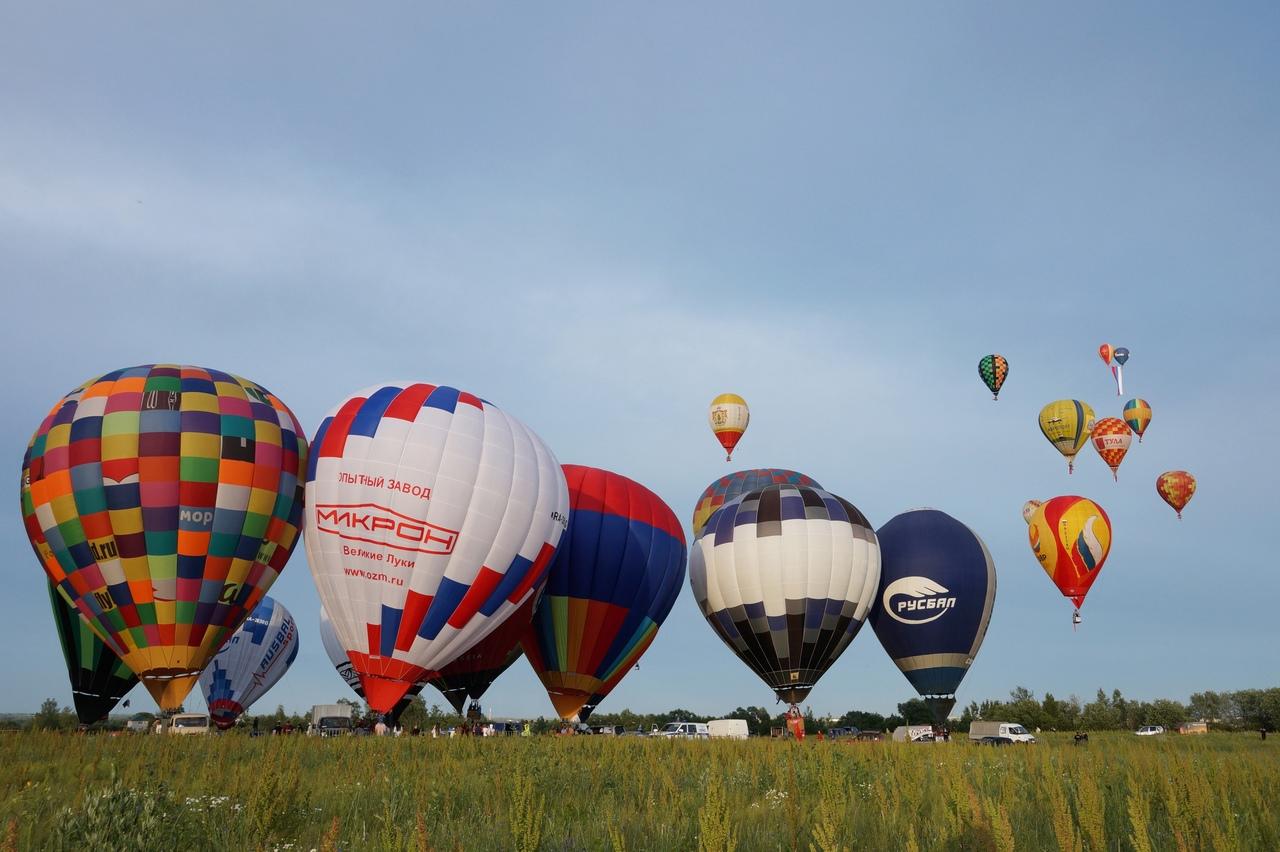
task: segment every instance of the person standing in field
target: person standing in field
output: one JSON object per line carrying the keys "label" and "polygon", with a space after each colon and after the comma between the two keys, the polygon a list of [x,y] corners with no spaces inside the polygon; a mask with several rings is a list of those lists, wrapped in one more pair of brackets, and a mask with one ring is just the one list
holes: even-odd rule
{"label": "person standing in field", "polygon": [[378,736],[385,736],[388,730],[386,724],[382,719],[378,719],[374,727],[374,733]]}

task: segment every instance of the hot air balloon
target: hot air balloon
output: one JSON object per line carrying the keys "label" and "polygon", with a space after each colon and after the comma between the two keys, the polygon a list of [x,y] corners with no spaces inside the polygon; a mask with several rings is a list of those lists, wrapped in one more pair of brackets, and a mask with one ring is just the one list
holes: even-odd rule
{"label": "hot air balloon", "polygon": [[736,394],[726,393],[715,397],[710,405],[709,422],[712,430],[726,452],[726,462],[731,460],[732,452],[746,430],[749,420],[749,409],[744,399]]}
{"label": "hot air balloon", "polygon": [[1103,361],[1105,365],[1110,366],[1112,359],[1113,351],[1111,345],[1104,343],[1099,346],[1098,352],[1099,356]]}
{"label": "hot air balloon", "polygon": [[1124,347],[1118,347],[1113,352],[1113,360],[1122,367],[1126,364],[1130,356],[1129,350]]}
{"label": "hot air balloon", "polygon": [[993,399],[998,399],[998,394],[1008,374],[1008,362],[1004,357],[998,354],[983,356],[979,363],[978,368],[980,377],[993,394]]}
{"label": "hot air balloon", "polygon": [[572,509],[568,530],[551,567],[544,596],[521,643],[528,660],[546,689],[561,718],[585,720],[647,650],[674,603],[683,582],[686,552],[683,531],[675,514],[656,494],[625,476],[596,468],[564,465]]}
{"label": "hot air balloon", "polygon": [[48,591],[55,624],[66,662],[76,713],[81,724],[88,725],[106,718],[109,713],[139,680],[120,659],[89,627],[80,614],[79,610],[64,599],[53,584],[49,582]]}
{"label": "hot air balloon", "polygon": [[538,592],[568,519],[568,496],[562,472],[552,452],[534,432],[492,404],[455,388],[419,383],[374,385],[347,398],[325,418],[315,436],[315,452],[306,481],[305,543],[310,567],[322,602],[363,685],[369,706],[380,713],[390,712],[414,684],[426,682],[494,630]]}
{"label": "hot air balloon", "polygon": [[[359,677],[342,647],[327,613],[322,605],[320,609],[320,634],[323,646],[330,661],[342,678],[361,700],[365,699],[365,693]],[[386,716],[387,724],[395,726],[404,710],[410,706],[413,700],[425,686],[425,682],[413,685]]]}
{"label": "hot air balloon", "polygon": [[997,592],[993,559],[981,539],[968,527],[941,511],[921,508],[896,516],[876,532],[881,554],[881,572],[877,596],[868,618],[883,647],[933,712],[937,725],[944,724],[955,703],[955,693],[983,642]]}
{"label": "hot air balloon", "polygon": [[799,704],[855,637],[872,605],[880,575],[880,555],[876,534],[860,511],[846,500],[822,490],[805,486],[771,485],[742,496],[718,509],[691,550],[690,583],[695,599],[713,630],[786,704]]}
{"label": "hot air balloon", "polygon": [[1156,484],[1157,492],[1175,511],[1179,520],[1181,519],[1181,511],[1191,499],[1196,490],[1197,484],[1195,477],[1187,471],[1176,470],[1162,473],[1157,477]]}
{"label": "hot air balloon", "polygon": [[1117,391],[1118,396],[1123,395],[1123,368],[1129,358],[1129,349],[1121,347],[1115,349],[1112,356],[1115,363],[1112,369],[1113,375],[1116,381]]}
{"label": "hot air balloon", "polygon": [[531,595],[521,608],[484,639],[442,669],[430,682],[446,698],[459,714],[463,714],[463,708],[468,698],[476,705],[494,681],[522,655],[520,640],[529,627],[538,599]]}
{"label": "hot air balloon", "polygon": [[28,534],[51,580],[77,607],[89,625],[141,680],[164,711],[179,707],[204,666],[263,597],[291,555],[303,506],[299,475],[306,458],[305,435],[291,412],[275,396],[252,382],[214,370],[188,366],[148,365],[110,372],[75,389],[55,406],[32,438],[23,472],[22,503]]}
{"label": "hot air balloon", "polygon": [[773,484],[790,484],[821,488],[820,484],[805,474],[786,469],[770,468],[738,471],[718,479],[707,487],[700,496],[694,511],[692,528],[695,539],[700,536],[708,519],[719,507],[745,493]]}
{"label": "hot air balloon", "polygon": [[1044,503],[1036,512],[1029,527],[1029,541],[1034,555],[1061,593],[1075,603],[1074,621],[1079,622],[1079,611],[1089,590],[1105,563],[1111,544],[1111,524],[1105,511],[1091,500],[1076,496],[1058,496]]}
{"label": "hot air balloon", "polygon": [[1088,404],[1077,400],[1059,400],[1044,406],[1039,415],[1039,424],[1043,434],[1068,461],[1069,474],[1073,471],[1074,458],[1088,440],[1094,425],[1094,412]]}
{"label": "hot air balloon", "polygon": [[1113,478],[1118,481],[1118,468],[1122,462],[1132,441],[1132,431],[1124,421],[1111,417],[1099,420],[1095,423],[1091,433],[1091,440],[1098,454],[1113,472]]}
{"label": "hot air balloon", "polygon": [[1140,443],[1148,425],[1152,418],[1152,411],[1148,402],[1140,398],[1130,399],[1124,406],[1123,418],[1132,430],[1138,435]]}
{"label": "hot air balloon", "polygon": [[1038,500],[1033,499],[1025,502],[1022,510],[1022,515],[1026,523],[1030,524],[1036,511],[1043,503]]}
{"label": "hot air balloon", "polygon": [[297,626],[293,617],[282,604],[267,595],[212,659],[199,678],[212,721],[221,729],[229,729],[246,710],[276,684],[296,659],[299,647]]}

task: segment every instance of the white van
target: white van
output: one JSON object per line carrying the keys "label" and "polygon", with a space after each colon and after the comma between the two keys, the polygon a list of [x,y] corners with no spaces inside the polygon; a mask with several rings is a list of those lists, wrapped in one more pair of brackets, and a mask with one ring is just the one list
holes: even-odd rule
{"label": "white van", "polygon": [[209,714],[182,713],[172,716],[166,729],[167,733],[181,735],[196,735],[209,733],[210,727],[210,718]]}
{"label": "white van", "polygon": [[747,721],[740,719],[716,719],[707,723],[708,734],[710,738],[749,739],[749,731]]}
{"label": "white van", "polygon": [[970,724],[969,739],[973,741],[981,741],[985,739],[995,737],[1004,738],[1016,743],[1035,743],[1037,739],[1020,724],[994,721],[974,721]]}
{"label": "white van", "polygon": [[709,738],[709,729],[707,723],[679,722],[669,722],[661,730],[657,732],[656,736],[674,738],[690,738],[705,739]]}

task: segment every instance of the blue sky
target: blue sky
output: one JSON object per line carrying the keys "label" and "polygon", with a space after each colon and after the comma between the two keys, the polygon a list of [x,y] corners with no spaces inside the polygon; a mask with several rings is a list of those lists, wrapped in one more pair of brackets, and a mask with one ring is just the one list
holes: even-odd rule
{"label": "blue sky", "polygon": [[[1280,275],[1280,70],[1274,49],[1280,13],[1273,4],[1028,7],[1022,3],[863,5],[664,4],[629,10],[568,2],[551,6],[403,4],[357,13],[305,3],[256,8],[7,4],[0,36],[0,357],[8,365],[0,442],[11,461],[13,501],[0,520],[6,594],[0,606],[0,711],[33,711],[47,695],[71,702],[38,566],[24,537],[16,499],[20,456],[52,402],[87,377],[121,366],[165,360],[214,366],[252,378],[282,396],[309,430],[346,393],[384,379],[412,377],[469,388],[523,419],[567,462],[607,467],[646,483],[686,518],[705,484],[729,470],[704,422],[708,400],[729,389],[749,399],[753,421],[735,462],[801,469],[859,506],[876,526],[914,506],[940,507],[977,530],[995,557],[1000,585],[990,631],[959,700],[1001,696],[1017,685],[1087,698],[1100,686],[1145,698],[1275,684],[1279,579],[1264,544],[1277,469],[1277,279]],[[771,693],[714,637],[685,589],[651,650],[600,710],[689,708],[708,713],[772,701]],[[1092,496],[1111,513],[1116,542],[1074,634],[1066,604],[1031,557],[1019,508],[1028,497]],[[1121,467],[1119,484],[1088,447],[1074,477],[1035,427],[1043,403],[1074,396],[1111,415],[1120,407],[1095,348],[1104,340],[1131,348],[1126,389],[1151,401],[1155,420]],[[318,601],[301,551],[272,590],[301,621],[303,648],[284,684],[262,701],[299,709],[346,694],[315,634]],[[810,696],[815,711],[890,710],[913,692],[867,627]],[[490,709],[506,715],[551,714],[551,703],[522,661],[490,690]],[[1193,470],[1201,487],[1181,524],[1154,493],[1154,476],[1171,467]],[[976,361],[992,350],[1008,356],[1012,372],[997,404],[979,383]]]}

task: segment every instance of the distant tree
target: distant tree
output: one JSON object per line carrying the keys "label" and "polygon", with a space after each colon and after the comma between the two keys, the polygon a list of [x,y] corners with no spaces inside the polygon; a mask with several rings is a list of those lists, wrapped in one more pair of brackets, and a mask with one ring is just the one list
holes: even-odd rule
{"label": "distant tree", "polygon": [[52,698],[47,698],[42,702],[40,710],[32,719],[32,728],[39,730],[56,730],[62,728],[62,715],[57,701]]}
{"label": "distant tree", "polygon": [[934,720],[933,713],[922,699],[914,698],[897,705],[898,714],[906,720],[905,724],[912,725],[932,724]]}

